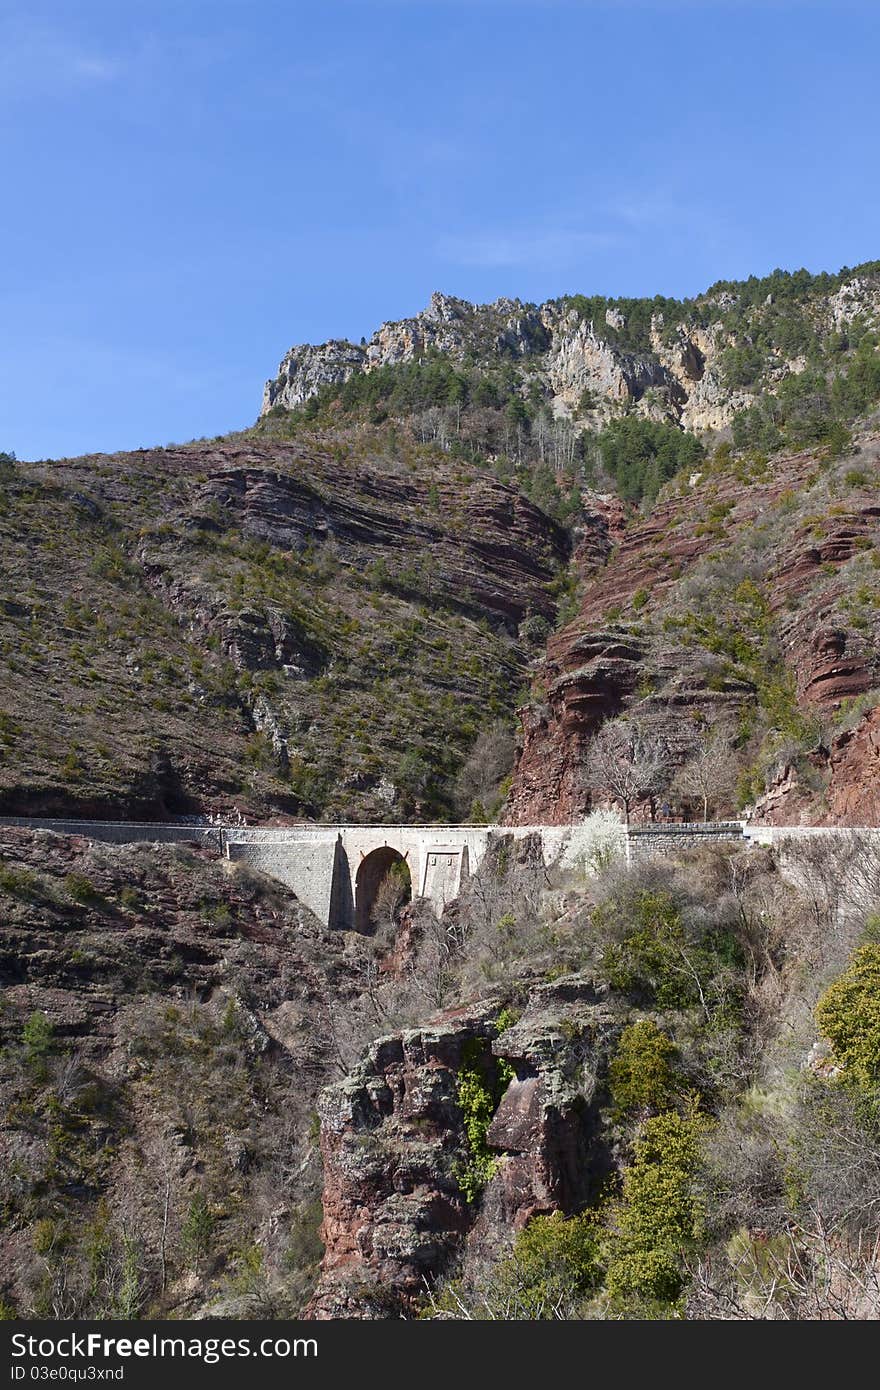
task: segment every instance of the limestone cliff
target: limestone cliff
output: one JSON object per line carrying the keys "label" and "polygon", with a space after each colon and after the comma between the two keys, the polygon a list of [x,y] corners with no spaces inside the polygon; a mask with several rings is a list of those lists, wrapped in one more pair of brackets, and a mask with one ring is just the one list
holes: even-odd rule
{"label": "limestone cliff", "polygon": [[[536,305],[505,299],[481,306],[435,292],[427,308],[408,319],[385,323],[360,345],[339,340],[290,348],[264,390],[262,412],[295,410],[326,388],[339,387],[354,375],[418,361],[437,353],[455,362],[490,367],[502,360],[513,365],[523,396],[537,389],[554,415],[581,419],[596,428],[624,408],[657,420],[670,420],[694,432],[717,431],[729,425],[733,416],[808,366],[800,343],[846,336],[853,326],[876,327],[880,319],[880,282],[874,265],[815,279],[796,307],[797,327],[790,316],[772,291],[763,300],[753,297],[754,281],[717,286],[692,300],[584,300],[574,295]],[[763,361],[744,370],[742,358],[753,358],[759,342]]]}

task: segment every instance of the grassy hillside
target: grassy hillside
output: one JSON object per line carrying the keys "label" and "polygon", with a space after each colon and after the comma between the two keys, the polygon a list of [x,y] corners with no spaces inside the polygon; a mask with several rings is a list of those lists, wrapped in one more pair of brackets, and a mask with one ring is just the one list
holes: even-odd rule
{"label": "grassy hillside", "polygon": [[151,816],[215,811],[377,819],[452,815],[454,777],[482,729],[510,716],[530,658],[554,619],[568,543],[563,531],[513,487],[465,469],[429,447],[387,445],[384,455],[353,441],[311,440],[308,445],[230,442],[27,465],[6,460],[2,477],[0,631],[0,802],[6,811]]}

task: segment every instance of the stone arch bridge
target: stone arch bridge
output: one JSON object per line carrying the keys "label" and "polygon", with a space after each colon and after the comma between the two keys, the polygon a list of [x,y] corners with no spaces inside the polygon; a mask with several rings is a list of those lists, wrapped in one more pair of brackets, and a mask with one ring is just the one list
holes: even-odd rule
{"label": "stone arch bridge", "polygon": [[545,862],[574,862],[588,852],[587,836],[580,826],[504,827],[480,825],[356,825],[304,824],[285,827],[222,826],[199,823],[146,823],[0,817],[0,826],[17,826],[69,835],[74,834],[109,843],[152,842],[200,842],[213,845],[230,860],[245,863],[287,885],[323,923],[335,928],[368,930],[377,890],[391,866],[402,861],[409,871],[413,898],[426,898],[437,911],[458,895],[462,882],[479,867],[492,834],[505,833],[517,838],[539,835]]}
{"label": "stone arch bridge", "polygon": [[368,931],[376,894],[386,874],[397,862],[407,865],[414,898],[425,898],[438,910],[457,896],[463,879],[477,867],[486,850],[490,831],[484,826],[453,826],[345,825],[292,827],[288,829],[235,828],[223,831],[223,850],[229,859],[245,862],[288,885],[321,921],[332,927]]}
{"label": "stone arch bridge", "polygon": [[[287,885],[324,924],[335,928],[367,931],[378,888],[391,866],[402,861],[408,868],[414,898],[425,898],[437,911],[458,895],[462,882],[479,867],[492,835],[539,838],[545,864],[588,870],[596,847],[595,830],[589,822],[550,826],[424,825],[297,825],[286,827],[219,826],[202,823],[147,823],[0,817],[0,825],[48,831],[111,843],[150,842],[200,842],[214,845],[228,860],[244,862]],[[755,826],[742,822],[699,824],[620,826],[618,852],[630,863],[712,840],[767,845],[793,839],[853,832],[822,828]]]}

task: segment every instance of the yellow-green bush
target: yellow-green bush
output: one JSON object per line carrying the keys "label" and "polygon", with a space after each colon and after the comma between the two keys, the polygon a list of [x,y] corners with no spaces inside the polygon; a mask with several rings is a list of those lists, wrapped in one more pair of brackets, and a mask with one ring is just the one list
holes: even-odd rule
{"label": "yellow-green bush", "polygon": [[602,1278],[601,1247],[595,1212],[586,1212],[566,1219],[560,1212],[535,1217],[518,1236],[512,1254],[499,1268],[499,1287],[511,1294],[515,1289],[520,1317],[526,1317],[530,1308],[532,1316],[551,1316],[561,1303],[589,1294],[597,1288]]}
{"label": "yellow-green bush", "polygon": [[487,1131],[504,1090],[513,1076],[513,1069],[506,1060],[491,1058],[486,1063],[479,1057],[479,1044],[465,1048],[457,1078],[456,1097],[462,1115],[466,1144],[466,1158],[456,1166],[455,1176],[467,1201],[476,1201],[486,1183],[494,1173],[497,1161],[487,1143]]}
{"label": "yellow-green bush", "polygon": [[421,1314],[426,1317],[447,1316],[460,1317],[463,1307],[469,1316],[482,1320],[528,1320],[581,1318],[588,1302],[602,1283],[602,1235],[597,1212],[587,1212],[568,1218],[557,1212],[534,1217],[517,1237],[512,1252],[494,1268],[492,1279],[475,1285],[463,1280],[451,1281],[433,1295]]}
{"label": "yellow-green bush", "polygon": [[880,1083],[880,944],[869,942],[858,949],[846,971],[825,990],[816,1007],[816,1019],[820,1031],[831,1043],[835,1060],[846,1072],[848,1079],[861,1086],[872,1087]]}
{"label": "yellow-green bush", "polygon": [[682,1254],[701,1237],[704,1213],[694,1183],[706,1121],[693,1106],[683,1114],[671,1110],[647,1121],[635,1146],[634,1161],[623,1175],[621,1196],[611,1210],[612,1227],[609,1235],[606,1288],[612,1299],[672,1302],[683,1288]]}
{"label": "yellow-green bush", "polygon": [[639,1107],[662,1109],[670,1104],[676,1094],[677,1086],[672,1060],[676,1054],[675,1044],[651,1019],[643,1019],[623,1030],[616,1053],[609,1066],[609,1081],[614,1108],[619,1113]]}

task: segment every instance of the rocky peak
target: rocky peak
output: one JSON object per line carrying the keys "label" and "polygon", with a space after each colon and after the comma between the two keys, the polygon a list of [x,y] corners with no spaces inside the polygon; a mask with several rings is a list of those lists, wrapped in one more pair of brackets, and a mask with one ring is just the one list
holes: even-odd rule
{"label": "rocky peak", "polygon": [[838,328],[851,324],[857,317],[862,316],[875,323],[880,315],[880,289],[865,276],[856,276],[842,285],[838,290],[829,297],[828,306],[831,323]]}
{"label": "rocky peak", "polygon": [[418,317],[430,322],[451,323],[459,321],[473,306],[464,300],[435,291],[432,295],[428,306]]}
{"label": "rocky peak", "polygon": [[326,385],[341,385],[356,372],[364,370],[366,359],[365,350],[345,340],[332,340],[318,346],[304,345],[291,348],[282,360],[277,377],[265,383],[261,414],[265,414],[274,407],[279,406],[287,410],[297,409]]}
{"label": "rocky peak", "polygon": [[[554,414],[578,418],[588,408],[590,425],[600,427],[623,408],[697,432],[726,429],[735,413],[752,405],[763,390],[774,390],[789,376],[805,369],[806,360],[771,345],[776,316],[785,319],[790,289],[783,276],[779,295],[771,291],[758,299],[751,284],[720,287],[692,301],[681,301],[667,316],[653,311],[648,343],[639,327],[639,314],[624,307],[637,301],[579,303],[576,295],[533,306],[508,297],[480,306],[435,290],[427,307],[412,317],[380,325],[364,349],[338,342],[292,348],[282,361],[277,378],[267,383],[262,413],[276,406],[293,410],[326,386],[340,384],[354,373],[416,360],[427,353],[439,353],[489,369],[498,365],[498,356],[525,362],[520,385],[524,393],[537,384]],[[880,322],[880,287],[874,265],[833,277],[793,277],[792,312],[813,323],[819,338],[859,321],[870,327]],[[768,346],[760,369],[762,376],[743,385],[726,370],[726,350],[753,348],[757,329]]]}

